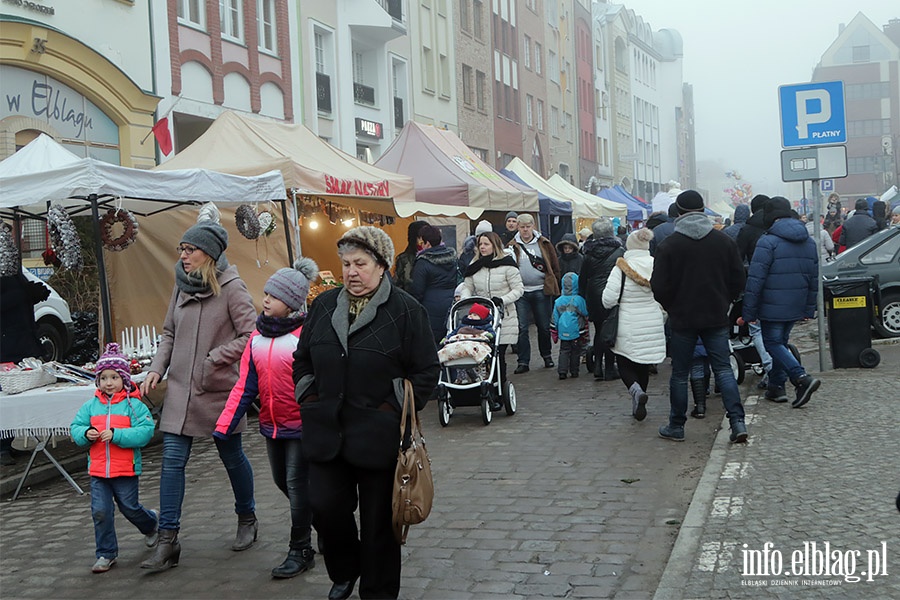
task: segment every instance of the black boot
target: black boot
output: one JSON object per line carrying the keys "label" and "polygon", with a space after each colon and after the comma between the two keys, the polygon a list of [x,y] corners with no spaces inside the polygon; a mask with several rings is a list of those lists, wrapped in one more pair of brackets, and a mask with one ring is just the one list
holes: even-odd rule
{"label": "black boot", "polygon": [[181,547],[177,538],[178,530],[160,529],[158,543],[154,550],[153,555],[141,564],[141,568],[150,570],[156,572],[165,570],[178,565],[180,555]]}
{"label": "black boot", "polygon": [[274,578],[291,578],[314,567],[315,563],[314,556],[315,552],[310,546],[302,548],[291,548],[285,560],[271,572]]}
{"label": "black boot", "polygon": [[616,366],[613,352],[609,350],[605,352],[605,365],[604,380],[611,381],[618,380],[620,376]]}
{"label": "black boot", "polygon": [[695,406],[691,413],[692,417],[700,419],[705,418],[707,390],[705,381],[702,379],[691,379],[690,384]]}
{"label": "black boot", "polygon": [[257,539],[258,531],[258,522],[255,513],[238,514],[238,526],[234,542],[230,548],[234,551],[242,551],[250,548]]}

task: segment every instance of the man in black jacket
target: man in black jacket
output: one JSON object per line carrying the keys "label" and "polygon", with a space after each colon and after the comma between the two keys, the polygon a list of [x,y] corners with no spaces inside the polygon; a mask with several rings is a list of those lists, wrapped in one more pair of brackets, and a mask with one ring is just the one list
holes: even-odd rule
{"label": "man in black jacket", "polygon": [[758,239],[765,233],[766,229],[763,219],[765,205],[769,202],[770,198],[762,194],[757,194],[751,201],[751,215],[737,234],[736,240],[740,255],[745,265],[749,265]]}
{"label": "man in black jacket", "polygon": [[875,221],[868,213],[868,204],[865,198],[861,198],[856,201],[855,210],[852,216],[844,222],[842,232],[840,236],[840,245],[849,248],[855,245],[878,231],[878,226]]}
{"label": "man in black jacket", "polygon": [[590,319],[594,325],[594,375],[596,380],[618,380],[618,372],[615,366],[615,357],[611,349],[601,343],[599,332],[609,312],[602,304],[602,295],[608,278],[618,258],[624,254],[624,250],[618,238],[614,235],[612,222],[608,219],[598,219],[592,225],[592,237],[587,240],[583,249],[585,258],[579,276],[579,295],[585,298]]}
{"label": "man in black jacket", "polygon": [[677,197],[676,202],[680,217],[676,220],[675,231],[657,249],[651,282],[654,297],[667,312],[671,329],[670,346],[672,373],[670,380],[670,412],[668,424],[659,427],[659,435],[666,439],[683,442],[688,402],[688,378],[695,346],[699,336],[705,347],[730,421],[732,442],[745,442],[748,436],[739,389],[730,365],[728,306],[743,292],[746,279],[744,268],[736,244],[728,235],[716,230],[704,213],[704,202],[698,191],[686,190]]}

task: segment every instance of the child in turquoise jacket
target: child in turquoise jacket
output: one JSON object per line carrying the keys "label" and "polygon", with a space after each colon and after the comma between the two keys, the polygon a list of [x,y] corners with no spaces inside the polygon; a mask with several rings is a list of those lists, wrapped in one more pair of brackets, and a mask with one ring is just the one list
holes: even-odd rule
{"label": "child in turquoise jacket", "polygon": [[570,271],[562,277],[561,295],[555,302],[551,319],[550,330],[552,341],[560,343],[558,366],[559,379],[563,380],[570,376],[574,378],[579,376],[581,356],[585,339],[588,334],[588,313],[586,303],[583,297],[578,294],[578,275]]}

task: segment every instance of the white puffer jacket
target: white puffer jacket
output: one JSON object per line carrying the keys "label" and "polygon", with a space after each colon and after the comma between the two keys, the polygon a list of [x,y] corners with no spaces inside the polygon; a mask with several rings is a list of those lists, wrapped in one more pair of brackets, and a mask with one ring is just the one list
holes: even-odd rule
{"label": "white puffer jacket", "polygon": [[617,338],[613,351],[639,364],[656,364],[664,361],[666,345],[663,312],[661,307],[654,299],[650,286],[650,279],[653,269],[653,259],[646,249],[627,250],[623,257],[619,258],[608,279],[602,297],[603,305],[607,308],[611,308],[617,304],[623,273],[626,277],[620,306]]}
{"label": "white puffer jacket", "polygon": [[461,300],[474,295],[490,298],[499,297],[504,303],[504,317],[501,324],[501,330],[498,343],[503,344],[515,344],[518,340],[518,321],[515,302],[524,294],[524,288],[518,267],[504,265],[491,268],[482,268],[472,275],[465,278],[463,288],[461,292]]}

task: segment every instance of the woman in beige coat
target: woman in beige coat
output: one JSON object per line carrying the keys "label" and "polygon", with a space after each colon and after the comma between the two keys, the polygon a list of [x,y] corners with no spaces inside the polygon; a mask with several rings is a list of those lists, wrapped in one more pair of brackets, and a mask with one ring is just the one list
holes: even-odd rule
{"label": "woman in beige coat", "polygon": [[476,241],[476,256],[466,269],[460,297],[464,299],[474,295],[495,299],[495,304],[502,304],[504,308],[504,317],[501,323],[501,332],[499,338],[500,370],[502,381],[507,379],[505,355],[508,344],[516,344],[518,337],[518,321],[516,307],[516,302],[524,293],[523,283],[516,260],[505,252],[499,236],[492,232],[478,234]]}
{"label": "woman in beige coat", "polygon": [[[218,418],[239,375],[239,360],[255,324],[256,312],[246,286],[224,255],[228,240],[227,231],[214,221],[201,221],[186,231],[178,248],[180,259],[175,268],[176,283],[166,316],[161,343],[140,391],[144,394],[155,387],[168,368],[166,397],[160,422],[160,430],[165,432],[160,487],[159,541],[153,556],[142,564],[142,568],[160,571],[179,564],[180,547],[177,538],[185,489],[185,472],[194,436],[212,436]],[[243,550],[252,546],[257,534],[252,469],[242,448],[240,433],[247,427],[244,420],[231,437],[214,440],[229,477],[235,497],[235,510],[238,515],[238,531],[232,550]]]}

